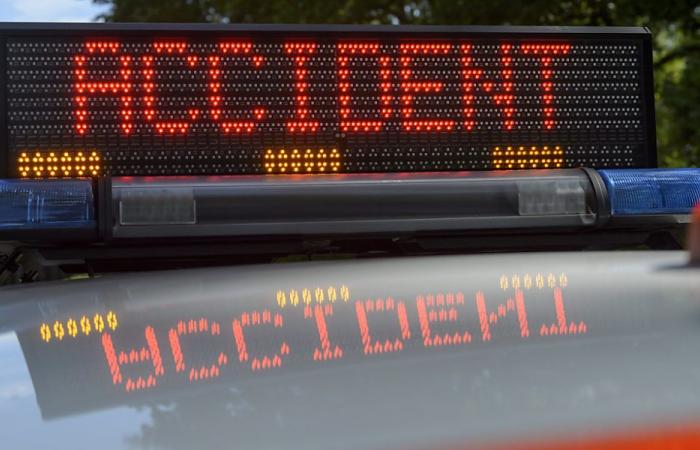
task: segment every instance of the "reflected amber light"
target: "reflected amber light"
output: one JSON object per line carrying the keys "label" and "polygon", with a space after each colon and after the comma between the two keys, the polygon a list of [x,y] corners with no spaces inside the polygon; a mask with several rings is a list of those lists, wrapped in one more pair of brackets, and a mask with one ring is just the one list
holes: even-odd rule
{"label": "reflected amber light", "polygon": [[350,297],[350,292],[347,286],[343,285],[338,288],[334,286],[330,286],[325,289],[322,287],[296,289],[284,290],[277,290],[276,295],[277,304],[281,308],[285,308],[288,303],[290,307],[295,307],[299,305],[300,301],[307,306],[313,303],[322,304],[325,302],[334,303],[339,299],[346,303]]}
{"label": "reflected amber light", "polygon": [[93,330],[100,332],[104,331],[105,329],[113,331],[117,329],[118,325],[118,321],[117,314],[109,310],[105,316],[96,312],[91,318],[89,315],[83,315],[78,319],[70,317],[65,320],[56,320],[52,325],[47,323],[42,323],[39,329],[39,333],[42,340],[47,343],[53,339],[62,340],[66,334],[72,338],[76,338],[82,336],[88,337]]}

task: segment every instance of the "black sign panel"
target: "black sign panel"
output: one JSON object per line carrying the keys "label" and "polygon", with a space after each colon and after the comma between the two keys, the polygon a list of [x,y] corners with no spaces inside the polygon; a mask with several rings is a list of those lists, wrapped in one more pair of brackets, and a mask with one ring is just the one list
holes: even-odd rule
{"label": "black sign panel", "polygon": [[5,93],[3,118],[9,174],[24,177],[67,177],[101,175],[248,174],[306,174],[344,172],[447,171],[582,167],[651,167],[656,164],[649,33],[639,28],[371,27],[113,26],[96,24],[87,26],[39,26],[35,29],[5,29],[2,40]]}

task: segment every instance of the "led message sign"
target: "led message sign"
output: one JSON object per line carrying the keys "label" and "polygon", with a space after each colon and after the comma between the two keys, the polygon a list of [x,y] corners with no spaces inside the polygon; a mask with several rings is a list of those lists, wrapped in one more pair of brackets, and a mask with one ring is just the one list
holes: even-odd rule
{"label": "led message sign", "polygon": [[99,175],[196,174],[298,174],[352,172],[435,171],[579,167],[647,167],[655,165],[654,123],[649,35],[643,29],[519,29],[513,33],[503,28],[388,28],[362,27],[318,29],[267,27],[252,29],[191,27],[143,30],[134,27],[101,29],[96,25],[91,31],[66,28],[30,35],[17,30],[3,32],[5,117],[9,170],[16,177],[67,177]]}

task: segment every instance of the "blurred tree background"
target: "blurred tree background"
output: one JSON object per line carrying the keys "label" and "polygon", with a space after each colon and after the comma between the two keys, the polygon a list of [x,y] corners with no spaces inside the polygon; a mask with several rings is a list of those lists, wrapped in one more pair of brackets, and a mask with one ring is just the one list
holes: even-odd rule
{"label": "blurred tree background", "polygon": [[110,10],[99,19],[120,22],[207,22],[230,23],[345,23],[364,24],[543,25],[608,25],[649,27],[654,34],[657,135],[660,153],[660,163],[665,166],[700,166],[700,1],[696,0],[423,0],[415,1],[381,0],[92,0],[96,3],[110,5]]}

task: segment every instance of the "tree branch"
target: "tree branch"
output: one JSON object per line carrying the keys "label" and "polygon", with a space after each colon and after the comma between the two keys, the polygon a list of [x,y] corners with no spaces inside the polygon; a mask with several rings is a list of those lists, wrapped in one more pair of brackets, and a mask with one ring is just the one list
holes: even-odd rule
{"label": "tree branch", "polygon": [[658,59],[654,63],[654,68],[658,69],[670,62],[676,59],[684,57],[692,53],[700,53],[700,44],[687,44],[674,49],[662,57]]}

